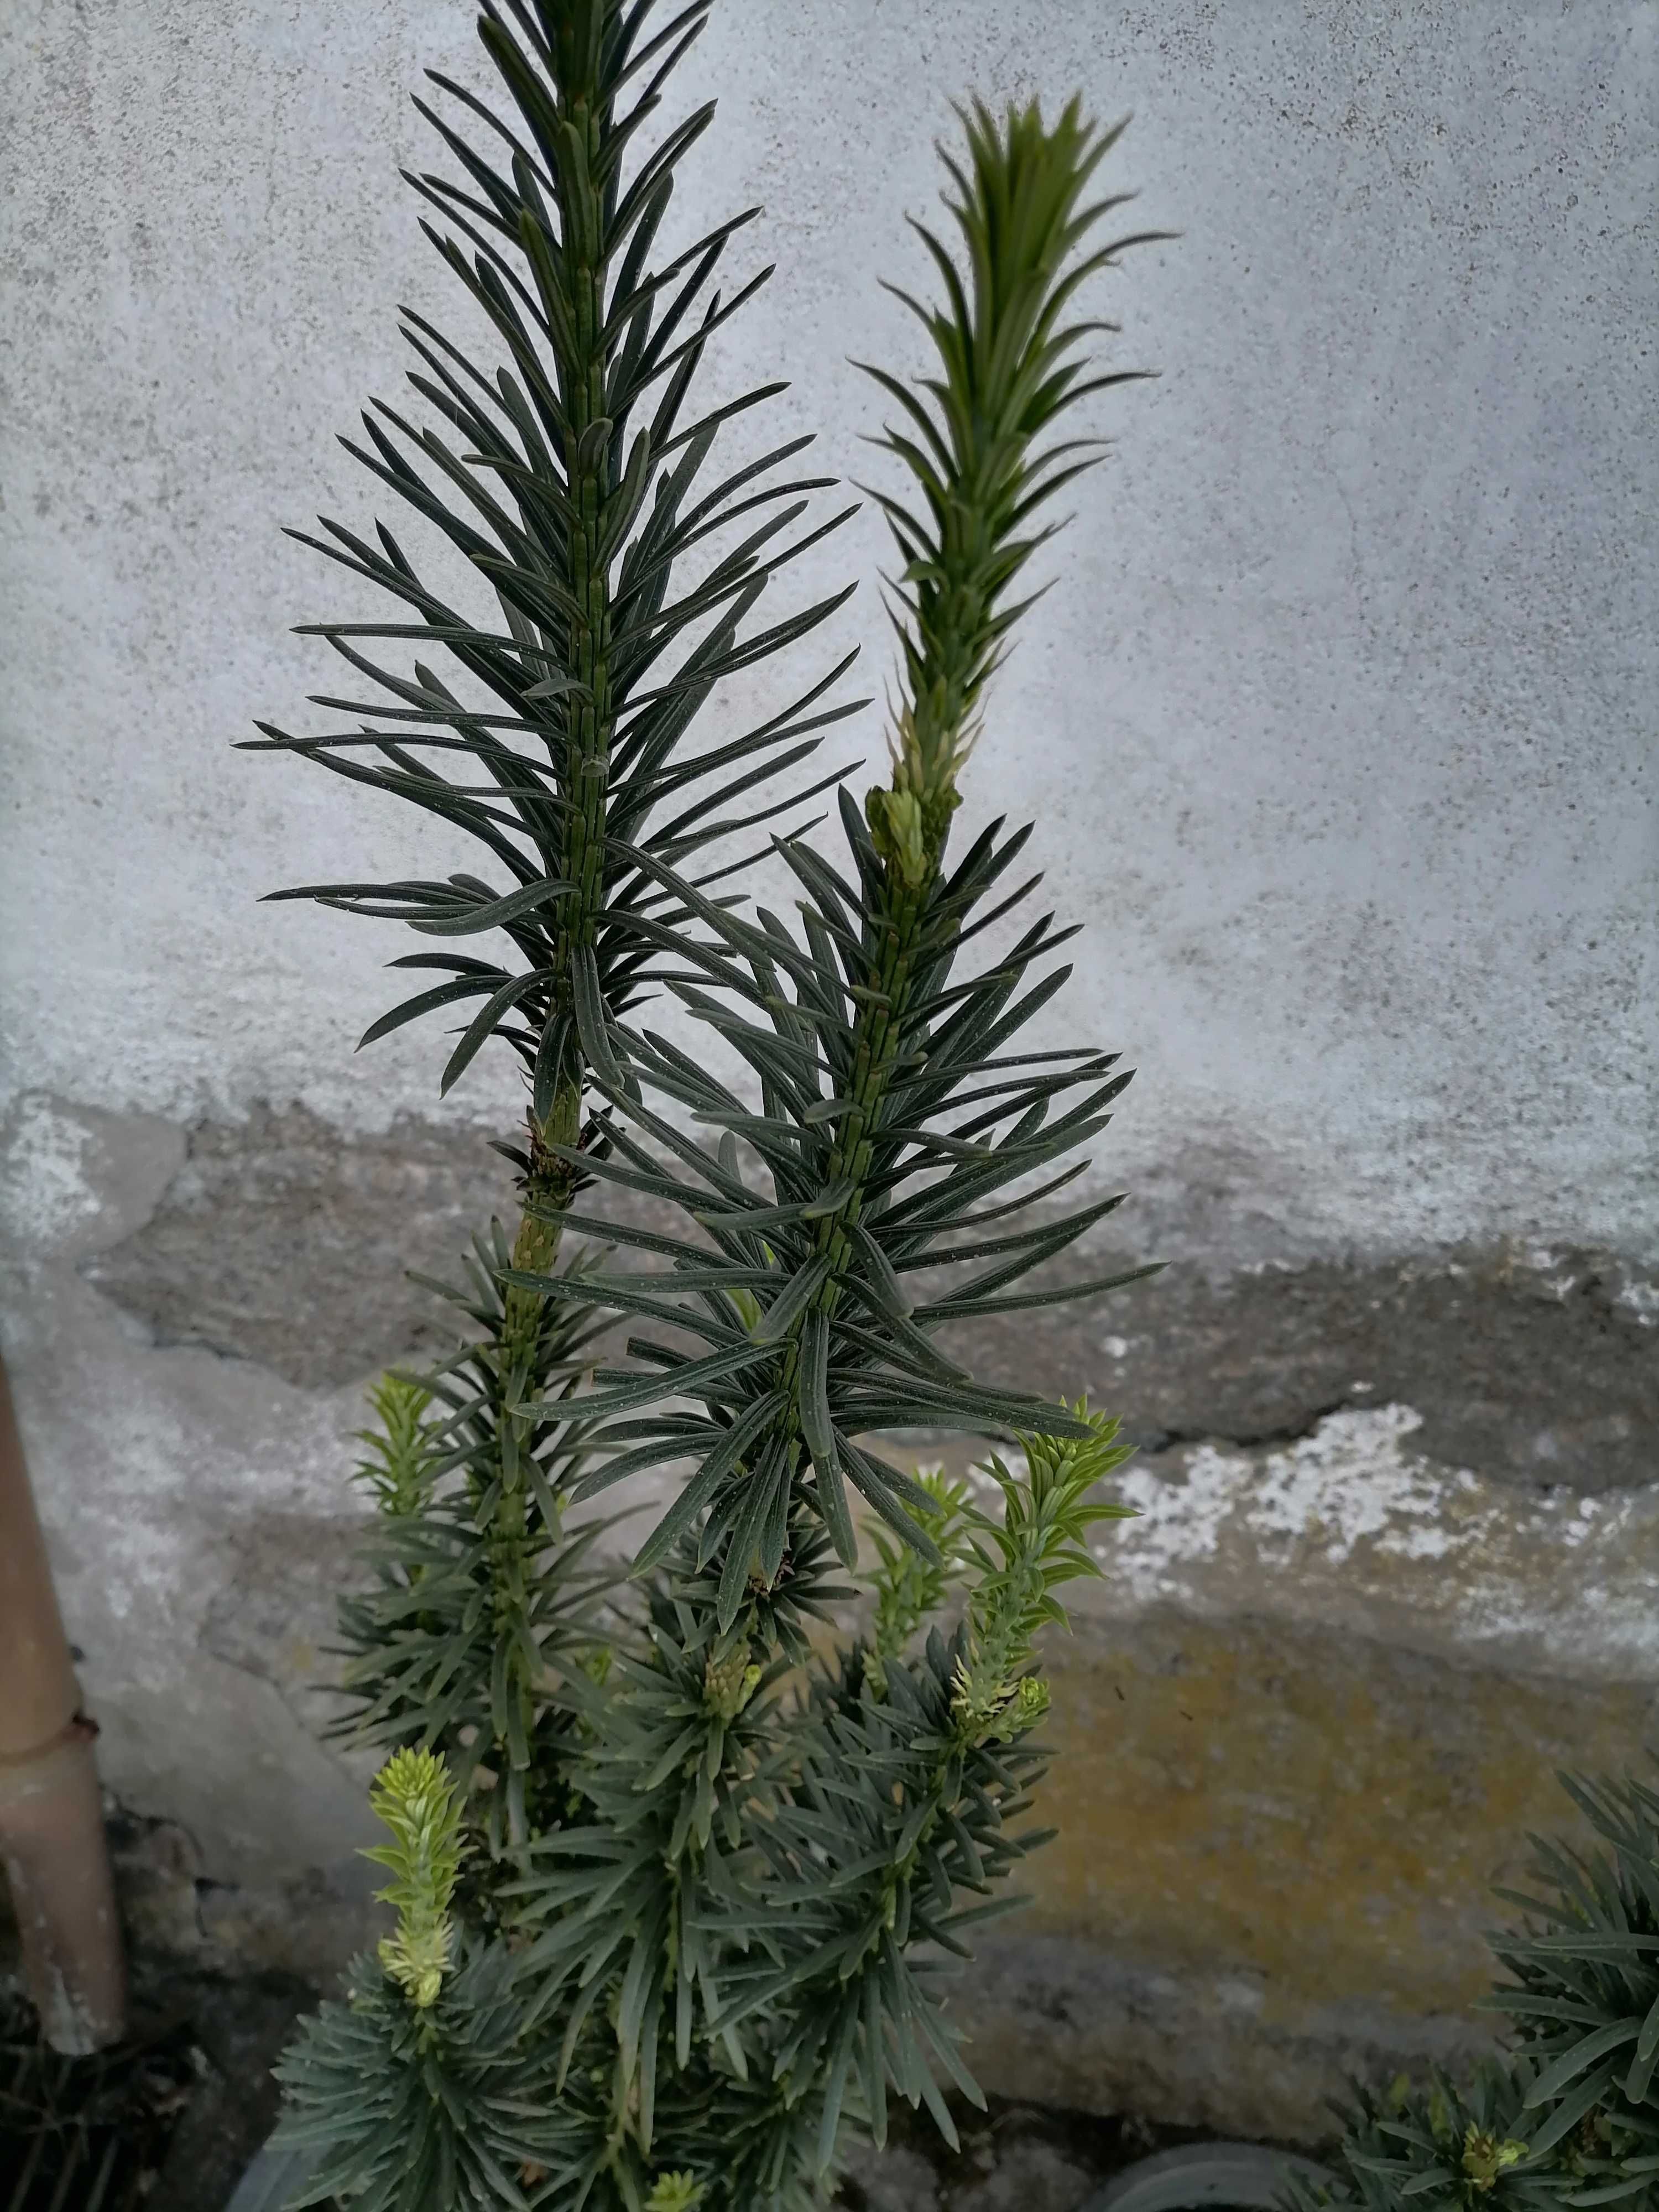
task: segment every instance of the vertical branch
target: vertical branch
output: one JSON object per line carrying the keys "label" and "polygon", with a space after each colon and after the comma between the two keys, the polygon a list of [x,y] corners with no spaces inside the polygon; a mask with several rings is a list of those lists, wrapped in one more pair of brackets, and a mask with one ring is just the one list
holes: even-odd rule
{"label": "vertical branch", "polygon": [[[941,871],[985,687],[1004,656],[1011,628],[1030,600],[1006,605],[1008,589],[1054,527],[1024,531],[1034,510],[1098,457],[1068,458],[1103,441],[1079,441],[1032,457],[1032,441],[1078,398],[1142,374],[1128,371],[1083,381],[1075,345],[1100,325],[1060,325],[1059,317],[1084,278],[1155,233],[1122,239],[1078,262],[1073,253],[1098,217],[1128,196],[1081,206],[1090,179],[1122,128],[1097,134],[1074,99],[1049,129],[1034,103],[999,120],[981,103],[968,115],[969,167],[944,156],[956,192],[945,203],[968,251],[964,273],[926,226],[915,225],[946,283],[946,306],[931,309],[897,292],[928,330],[940,374],[912,389],[882,369],[866,370],[904,409],[907,427],[878,441],[906,465],[921,491],[925,520],[878,492],[904,563],[890,611],[901,646],[901,692],[891,736],[891,781],[870,790],[865,805],[876,867],[860,870],[866,894],[866,976],[855,991],[852,1074],[826,1176],[837,1201],[819,1217],[814,1249],[830,1272],[812,1304],[828,1324],[844,1303],[841,1285],[864,1209],[883,1106],[895,1072],[922,1042],[909,1013],[921,974],[949,968],[963,916],[952,909]],[[813,1454],[830,1527],[846,1565],[854,1559],[850,1523],[835,1507],[841,1481],[831,1447]],[[783,1376],[795,1437],[811,1429],[800,1401],[801,1316],[789,1331]]]}
{"label": "vertical branch", "polygon": [[[684,423],[707,343],[766,277],[763,270],[725,300],[708,289],[728,244],[757,210],[733,216],[664,262],[653,251],[680,163],[713,118],[710,101],[643,141],[667,80],[702,31],[713,0],[480,0],[479,37],[511,102],[502,115],[437,71],[430,80],[491,129],[479,146],[417,100],[465,177],[404,173],[439,219],[425,234],[503,343],[507,364],[487,373],[421,315],[404,310],[413,386],[461,445],[375,401],[348,450],[459,552],[498,602],[500,623],[474,619],[428,586],[384,523],[374,543],[323,517],[324,538],[290,533],[393,595],[404,620],[306,625],[397,704],[318,696],[315,703],[393,720],[395,727],[297,737],[264,722],[256,750],[280,750],[414,805],[482,845],[496,878],[307,884],[270,895],[409,923],[424,948],[392,964],[441,975],[369,1025],[363,1044],[465,1000],[477,1003],[442,1072],[446,1092],[493,1039],[511,1043],[529,1084],[527,1145],[505,1150],[520,1169],[519,1218],[475,1239],[462,1287],[441,1286],[477,1332],[427,1379],[440,1409],[407,1483],[385,1490],[374,1589],[344,1603],[356,1733],[441,1748],[465,1787],[482,1764],[504,1788],[476,1801],[497,1848],[563,1816],[562,1723],[550,1693],[586,1653],[582,1615],[599,1572],[574,1568],[589,1535],[562,1534],[562,1505],[586,1456],[588,1421],[573,1400],[595,1329],[580,1270],[557,1263],[570,1202],[611,1134],[587,1119],[589,1093],[628,1091],[617,1022],[673,938],[649,872],[666,857],[680,866],[732,827],[706,777],[747,794],[811,755],[827,726],[865,702],[817,705],[839,668],[784,712],[690,757],[672,760],[698,710],[724,678],[793,644],[829,617],[844,592],[740,641],[738,633],[774,575],[854,512],[781,542],[824,477],[778,478],[808,440],[793,439],[709,487],[702,479],[723,419],[780,389],[769,386]],[[362,648],[366,639],[416,640],[451,655],[489,700],[480,711],[416,659],[413,682]],[[671,588],[681,556],[740,525],[690,592]],[[641,679],[672,648],[680,676],[651,690]],[[493,958],[449,945],[466,936],[489,945]],[[790,801],[775,799],[749,819],[769,820]],[[648,428],[628,427],[648,392]]]}
{"label": "vertical branch", "polygon": [[[527,160],[515,155],[519,236],[549,329],[564,335],[554,363],[562,421],[566,574],[556,580],[568,610],[563,735],[552,763],[564,818],[561,875],[568,890],[557,909],[545,1020],[533,1076],[521,1211],[510,1255],[514,1269],[550,1274],[557,1260],[575,1176],[567,1156],[580,1146],[587,1053],[605,1024],[593,949],[605,895],[606,804],[614,717],[610,688],[611,592],[604,544],[607,498],[613,491],[611,424],[604,413],[607,368],[605,213],[615,190],[605,183],[614,114],[602,72],[615,48],[616,0],[585,0],[567,11],[546,53],[556,106],[543,116],[529,94],[551,159],[554,205],[550,218]],[[515,1772],[529,1765],[529,1724],[542,1670],[527,1622],[536,1555],[546,1539],[534,1526],[526,1471],[539,1417],[520,1409],[545,1382],[538,1354],[550,1311],[541,1291],[512,1284],[504,1288],[495,1369],[499,1483],[495,1491],[491,1553],[498,1658],[494,1681],[499,1735]],[[515,83],[527,66],[503,33],[495,32]],[[523,1822],[513,1821],[513,1840],[523,1841]]]}

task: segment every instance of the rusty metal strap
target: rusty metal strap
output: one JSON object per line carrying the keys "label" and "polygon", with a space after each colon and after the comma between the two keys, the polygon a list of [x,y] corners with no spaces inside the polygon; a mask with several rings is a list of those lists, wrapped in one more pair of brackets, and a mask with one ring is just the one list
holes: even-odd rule
{"label": "rusty metal strap", "polygon": [[64,1767],[80,1756],[99,1734],[98,1724],[86,1715],[77,1714],[50,1738],[21,1753],[0,1753],[0,1806],[36,1795]]}

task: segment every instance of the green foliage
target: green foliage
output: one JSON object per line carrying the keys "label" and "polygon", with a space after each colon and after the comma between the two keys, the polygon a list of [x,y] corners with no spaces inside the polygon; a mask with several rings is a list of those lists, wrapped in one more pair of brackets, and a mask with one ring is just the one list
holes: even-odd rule
{"label": "green foliage", "polygon": [[884,1694],[885,1662],[904,1650],[925,1620],[941,1607],[951,1591],[953,1576],[959,1576],[971,1557],[968,1532],[969,1486],[937,1473],[918,1471],[917,1484],[933,1504],[916,1514],[918,1525],[932,1543],[933,1557],[890,1537],[878,1527],[870,1533],[878,1560],[867,1577],[875,1601],[870,1647],[866,1655],[866,1674],[878,1695]]}
{"label": "green foliage", "polygon": [[1102,1520],[1133,1516],[1133,1509],[1091,1495],[1102,1480],[1132,1455],[1115,1442],[1118,1421],[1089,1413],[1082,1400],[1073,1410],[1086,1431],[1082,1438],[1035,1435],[1021,1438],[1027,1469],[1021,1479],[994,1455],[988,1468],[1002,1496],[1004,1512],[999,1521],[975,1510],[969,1515],[971,1553],[981,1571],[969,1610],[966,1648],[953,1680],[952,1713],[965,1741],[988,1735],[1004,1741],[1039,1721],[1047,1709],[1047,1691],[1019,1672],[1030,1662],[1036,1633],[1046,1624],[1065,1628],[1067,1616],[1054,1591],[1079,1577],[1098,1577],[1102,1570],[1086,1547],[1087,1530]]}
{"label": "green foliage", "polygon": [[378,1510],[391,1517],[406,1519],[419,1514],[428,1472],[441,1449],[434,1439],[441,1424],[426,1418],[434,1394],[423,1383],[389,1372],[373,1387],[368,1395],[380,1426],[354,1432],[368,1447],[368,1455],[356,1469],[356,1477],[370,1489]]}
{"label": "green foliage", "polygon": [[659,2176],[647,2201],[646,2212],[696,2212],[705,2194],[703,2188],[690,2172],[670,2172]]}
{"label": "green foliage", "polygon": [[453,1929],[449,1912],[465,1850],[461,1834],[462,1814],[454,1785],[442,1761],[428,1752],[404,1749],[395,1753],[379,1774],[370,1793],[372,1808],[392,1832],[392,1843],[367,1849],[362,1855],[390,1869],[394,1879],[376,1898],[397,1909],[396,1932],[380,1945],[380,1961],[419,2011],[434,2004],[450,1963]]}
{"label": "green foliage", "polygon": [[[846,773],[815,766],[845,662],[755,726],[702,737],[726,681],[805,638],[846,594],[753,626],[771,580],[840,520],[802,521],[823,478],[787,476],[805,438],[720,474],[713,458],[729,420],[782,387],[697,411],[705,349],[763,279],[709,289],[744,214],[665,258],[657,246],[678,172],[713,112],[662,119],[663,92],[711,0],[485,0],[478,31],[507,106],[433,79],[488,134],[478,146],[420,102],[465,179],[410,178],[437,218],[427,234],[496,334],[506,365],[488,370],[405,310],[425,426],[377,402],[349,451],[465,561],[483,611],[440,598],[386,526],[305,539],[400,602],[390,621],[311,625],[380,698],[317,697],[357,728],[304,738],[263,723],[260,744],[414,804],[485,849],[480,873],[283,892],[484,947],[404,956],[432,981],[370,1024],[363,1042],[449,1007],[464,1018],[441,1088],[498,1038],[517,1054],[527,1091],[516,1224],[477,1235],[449,1300],[459,1340],[429,1374],[383,1380],[360,1474],[379,1506],[364,1580],[341,1605],[348,1732],[392,1753],[375,1789],[398,1925],[284,2060],[289,2136],[325,2149],[314,2197],[400,2212],[499,2204],[595,2212],[811,2212],[852,2133],[882,2138],[894,2094],[951,2125],[944,2086],[978,2097],[945,2008],[945,1973],[1043,1833],[1023,1824],[1042,1765],[1036,1636],[1065,1622],[1061,1586],[1091,1571],[1101,1482],[1126,1456],[1101,1415],[978,1382],[949,1348],[953,1325],[1113,1290],[1146,1268],[1054,1285],[1042,1272],[1121,1202],[1116,1194],[1055,1207],[1129,1077],[1110,1052],[1021,1049],[1021,1032],[1065,983],[1067,936],[1012,871],[1031,833],[998,821],[951,855],[958,776],[1019,608],[1007,592],[1048,534],[1029,518],[1083,463],[1042,435],[1091,380],[1068,303],[1132,239],[1083,256],[1089,182],[1117,135],[1036,108],[967,114],[967,166],[946,156],[964,262],[924,230],[945,300],[923,314],[941,371],[915,386],[872,372],[913,426],[881,441],[920,485],[921,519],[878,493],[904,557],[892,605],[902,653],[890,787],[835,801],[834,836],[809,844],[799,812]],[[894,1465],[880,1434],[919,1427],[1013,1445],[974,1491]],[[638,1474],[669,1476],[625,1578],[605,1561],[592,1502]],[[750,904],[729,842],[757,830],[793,878],[792,918]],[[702,1042],[648,1025],[651,995],[672,994]]]}
{"label": "green foliage", "polygon": [[279,2143],[321,2151],[321,2162],[292,2205],[326,2204],[336,2199],[359,2212],[424,2212],[487,2206],[522,2212],[542,2197],[523,2179],[560,2155],[567,2129],[544,2098],[550,2061],[511,1954],[504,1947],[468,1945],[431,2007],[417,2008],[404,1987],[373,1959],[359,1958],[349,1971],[347,1999],[327,2001],[274,2069],[286,2094]]}
{"label": "green foliage", "polygon": [[[435,71],[431,82],[485,119],[510,158],[489,162],[422,100],[416,104],[469,174],[471,191],[428,173],[408,180],[449,227],[422,228],[499,336],[511,365],[488,374],[418,313],[404,309],[404,334],[419,361],[408,380],[461,446],[378,401],[346,449],[462,555],[495,599],[495,626],[452,606],[428,586],[384,525],[378,549],[336,522],[293,535],[400,599],[413,621],[306,624],[386,696],[369,703],[319,694],[313,703],[398,726],[301,738],[261,722],[261,742],[413,803],[478,841],[501,877],[306,885],[275,894],[402,921],[428,940],[500,933],[513,950],[506,962],[435,949],[392,963],[446,976],[371,1024],[363,1044],[441,1007],[482,1000],[444,1067],[447,1091],[492,1037],[505,1038],[532,1078],[535,1125],[572,1106],[586,1057],[607,1065],[609,1026],[636,994],[651,952],[630,926],[643,911],[676,917],[646,860],[685,867],[720,836],[771,818],[791,801],[725,811],[808,756],[854,703],[817,708],[839,669],[757,729],[675,762],[671,756],[718,684],[810,632],[846,593],[738,639],[771,579],[848,514],[781,544],[824,479],[776,477],[811,441],[793,438],[709,486],[702,483],[723,425],[783,388],[771,384],[696,416],[686,406],[708,341],[764,281],[764,271],[723,301],[708,287],[750,209],[653,269],[649,259],[682,161],[713,118],[708,106],[673,129],[624,185],[623,154],[659,105],[663,82],[704,24],[710,0],[682,9],[654,38],[643,35],[650,6],[610,0],[505,1],[480,15],[480,36],[518,113],[507,125]],[[447,653],[464,690],[417,660],[410,678],[371,659],[360,641],[376,640]],[[740,522],[744,533],[675,595],[680,566]],[[434,752],[480,781],[458,781],[421,756]]]}
{"label": "green foliage", "polygon": [[[497,1851],[565,1802],[562,1766],[568,1720],[549,1707],[544,1691],[556,1669],[582,1666],[604,1633],[599,1609],[615,1577],[592,1563],[603,1524],[564,1528],[562,1498],[584,1463],[584,1428],[568,1407],[586,1369],[583,1355],[603,1324],[580,1306],[551,1305],[540,1316],[526,1373],[553,1396],[547,1415],[529,1420],[504,1408],[500,1355],[509,1318],[495,1276],[511,1252],[500,1224],[475,1241],[465,1288],[444,1291],[478,1331],[418,1388],[389,1376],[372,1395],[383,1420],[380,1436],[368,1431],[376,1470],[395,1470],[396,1483],[376,1482],[381,1510],[368,1550],[369,1582],[343,1599],[339,1615],[348,1713],[335,1731],[362,1741],[440,1749],[463,1786],[471,1790],[482,1840]],[[565,1272],[578,1279],[586,1262],[580,1256]]]}
{"label": "green foliage", "polygon": [[1008,605],[1007,590],[1058,526],[1028,529],[1037,509],[1097,460],[1105,441],[1083,438],[1047,447],[1034,459],[1031,443],[1063,410],[1085,397],[1147,374],[1131,370],[1089,378],[1081,346],[1111,324],[1061,319],[1082,284],[1131,246],[1172,236],[1159,231],[1125,235],[1079,260],[1072,258],[1098,218],[1127,204],[1127,193],[1082,205],[1091,177],[1124,127],[1098,133],[1073,99],[1053,128],[1045,126],[1036,102],[999,120],[981,101],[959,114],[967,131],[968,166],[939,149],[954,188],[945,204],[968,250],[964,270],[932,229],[911,219],[945,285],[945,304],[931,307],[896,286],[886,286],[921,320],[938,357],[938,372],[914,386],[872,365],[860,364],[902,410],[905,422],[878,440],[915,477],[923,512],[876,489],[903,561],[891,615],[901,641],[903,679],[894,742],[892,790],[872,793],[869,818],[879,848],[896,859],[907,881],[921,881],[927,848],[957,802],[957,779],[974,742],[981,696],[1030,599]]}
{"label": "green foliage", "polygon": [[1643,1784],[1560,1775],[1561,1784],[1607,1847],[1588,1854],[1534,1837],[1533,1873],[1544,1894],[1498,1891],[1528,1916],[1522,1928],[1492,1934],[1489,1942],[1512,1979],[1495,1988],[1486,2003],[1509,2019],[1518,2047],[1506,2061],[1485,2066],[1467,2094],[1440,2077],[1425,2091],[1401,2081],[1385,2100],[1364,2094],[1347,2112],[1338,2188],[1334,2195],[1296,2185],[1286,2201],[1298,2212],[1330,2202],[1382,2212],[1422,2203],[1428,2212],[1532,2212],[1622,2203],[1640,2212],[1659,2185],[1659,2094],[1655,2094],[1653,2052],[1659,2036],[1659,1794]]}
{"label": "green foliage", "polygon": [[1333,2204],[1364,2206],[1365,2212],[1388,2212],[1407,2202],[1432,2212],[1539,2212],[1559,2203],[1553,2163],[1527,2139],[1526,2102],[1533,2075],[1523,2061],[1515,2067],[1491,2062],[1481,2067],[1466,2091],[1438,2074],[1426,2087],[1414,2087],[1402,2076],[1385,2098],[1361,2091],[1353,2107],[1341,2113],[1346,2124],[1339,2186],[1334,2193],[1297,2178],[1290,2185],[1286,2202],[1300,2212]]}
{"label": "green foliage", "polygon": [[[934,1340],[943,1325],[1084,1296],[1134,1279],[1139,1268],[1042,1292],[1012,1287],[1121,1202],[1111,1196],[1055,1219],[1032,1198],[981,1204],[1098,1134],[1128,1077],[1112,1073],[1116,1055],[1085,1053],[1004,1056],[1000,1048],[1070,971],[1054,970],[1019,992],[1057,936],[1043,916],[1007,952],[961,982],[950,978],[965,928],[1026,839],[988,830],[951,875],[937,870],[920,894],[893,880],[850,802],[843,814],[865,896],[799,844],[781,848],[804,891],[800,937],[769,913],[755,923],[702,906],[708,939],[683,947],[721,991],[672,984],[750,1066],[761,1091],[762,1112],[657,1031],[629,1038],[629,1058],[642,1093],[659,1091],[723,1137],[712,1152],[665,1115],[595,1079],[629,1124],[613,1123],[609,1156],[583,1161],[594,1180],[672,1207],[702,1241],[572,1213],[567,1221],[672,1261],[666,1271],[593,1273],[574,1285],[514,1269],[504,1279],[550,1299],[586,1297],[656,1326],[627,1347],[652,1370],[601,1369],[582,1405],[596,1463],[572,1490],[580,1500],[665,1459],[691,1458],[695,1469],[639,1553],[642,1569],[658,1565],[684,1530],[700,1520],[699,1564],[719,1561],[721,1626],[736,1622],[754,1577],[774,1591],[804,1518],[821,1521],[845,1565],[855,1556],[849,1488],[927,1558],[938,1551],[915,1516],[933,1509],[928,1494],[863,1441],[873,1431],[919,1424],[969,1435],[1037,1429],[1087,1436],[1085,1423],[1026,1394],[978,1385]],[[904,1286],[922,1268],[955,1280],[920,1302]],[[758,1327],[746,1327],[731,1294],[744,1289],[763,1309]],[[761,1188],[745,1179],[738,1139],[764,1163]],[[997,1234],[963,1243],[963,1234],[995,1224]]]}
{"label": "green foliage", "polygon": [[1579,2185],[1573,2203],[1599,2203],[1650,2191],[1659,2172],[1659,2094],[1654,2081],[1659,2051],[1659,1793],[1630,1777],[1620,1782],[1562,1775],[1562,1784],[1607,1848],[1588,1856],[1534,1837],[1534,1877],[1547,1888],[1543,1897],[1504,1891],[1498,1893],[1530,1916],[1522,1930],[1492,1936],[1492,1948],[1514,1980],[1494,1990],[1490,2003],[1507,2016],[1538,2073],[1529,2097],[1536,2139],[1560,2144]]}

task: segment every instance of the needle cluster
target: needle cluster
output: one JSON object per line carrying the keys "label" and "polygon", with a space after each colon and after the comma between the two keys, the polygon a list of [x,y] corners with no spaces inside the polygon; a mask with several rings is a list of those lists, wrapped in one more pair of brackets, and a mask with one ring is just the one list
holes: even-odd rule
{"label": "needle cluster", "polygon": [[[283,2061],[289,2137],[322,2153],[311,2197],[385,2212],[483,2205],[599,2212],[807,2212],[854,2135],[882,2137],[894,2094],[952,2126],[947,2092],[979,2097],[945,2008],[943,1976],[1041,1835],[1024,1820],[1042,1763],[1039,1632],[1063,1626],[1062,1585],[1091,1571],[1100,1484],[1125,1455],[1101,1414],[977,1379],[952,1349],[957,1324],[1110,1291],[1145,1268],[1054,1282],[1048,1267],[1121,1202],[1078,1187],[1128,1073],[1092,1046],[1036,1049],[1026,1032],[1066,981],[1060,927],[1017,866],[1032,831],[1000,820],[949,849],[969,746],[1022,607],[1009,593],[1052,530],[1032,518],[1093,454],[1047,435],[1065,409],[1124,376],[1087,374],[1094,324],[1066,320],[1074,295],[1135,237],[1087,249],[1117,198],[1087,196],[1116,133],[1029,108],[965,111],[966,155],[945,155],[959,256],[922,229],[945,297],[921,314],[937,371],[915,382],[871,371],[901,417],[878,441],[910,488],[878,493],[902,558],[891,599],[901,659],[890,780],[858,803],[817,748],[856,709],[831,665],[743,728],[722,687],[806,641],[847,594],[774,611],[774,587],[851,509],[818,515],[799,436],[730,462],[731,428],[781,385],[699,410],[705,353],[768,272],[716,289],[750,210],[671,252],[659,247],[678,179],[713,110],[665,119],[665,94],[712,0],[485,0],[478,29],[503,105],[437,76],[452,120],[418,102],[460,173],[413,175],[431,240],[500,342],[489,365],[405,309],[421,419],[376,401],[348,449],[471,568],[477,604],[453,604],[385,524],[306,538],[397,603],[382,621],[311,624],[375,696],[317,698],[355,727],[256,742],[421,808],[477,848],[472,867],[438,879],[311,884],[281,895],[408,925],[421,987],[370,1024],[364,1043],[434,1014],[460,1015],[441,1087],[504,1046],[523,1070],[516,1219],[482,1230],[453,1284],[456,1348],[427,1373],[384,1382],[360,1475],[380,1509],[367,1578],[342,1607],[351,1732],[391,1754],[378,1790],[398,1926]],[[881,1440],[915,1428],[1001,1444],[978,1488],[911,1473]],[[605,1519],[621,1484],[655,1477],[656,1516],[620,1560]],[[793,910],[754,902],[749,869],[781,861]]]}

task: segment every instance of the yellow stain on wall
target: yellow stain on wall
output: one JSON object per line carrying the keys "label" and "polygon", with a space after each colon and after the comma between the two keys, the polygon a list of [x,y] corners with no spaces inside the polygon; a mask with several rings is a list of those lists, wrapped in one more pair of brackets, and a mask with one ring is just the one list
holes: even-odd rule
{"label": "yellow stain on wall", "polygon": [[1044,1735],[1057,1755],[1037,1795],[1035,1819],[1060,1831],[1022,1870],[1034,1901],[1018,1925],[1180,1972],[1241,1971],[1261,1977],[1263,2023],[1305,2018],[1309,2007],[1358,2000],[1410,2015],[1469,2011],[1494,1977],[1482,1932],[1516,1917],[1491,1893],[1494,1882],[1527,1889],[1528,1830],[1584,1841],[1587,1832],[1554,1778],[1555,1769],[1642,1771],[1650,1686],[1561,1684],[1474,1669],[1359,1638],[1252,1619],[1212,1622],[1154,1613],[1127,1625],[1086,1621],[1045,1649],[1054,1703]]}

